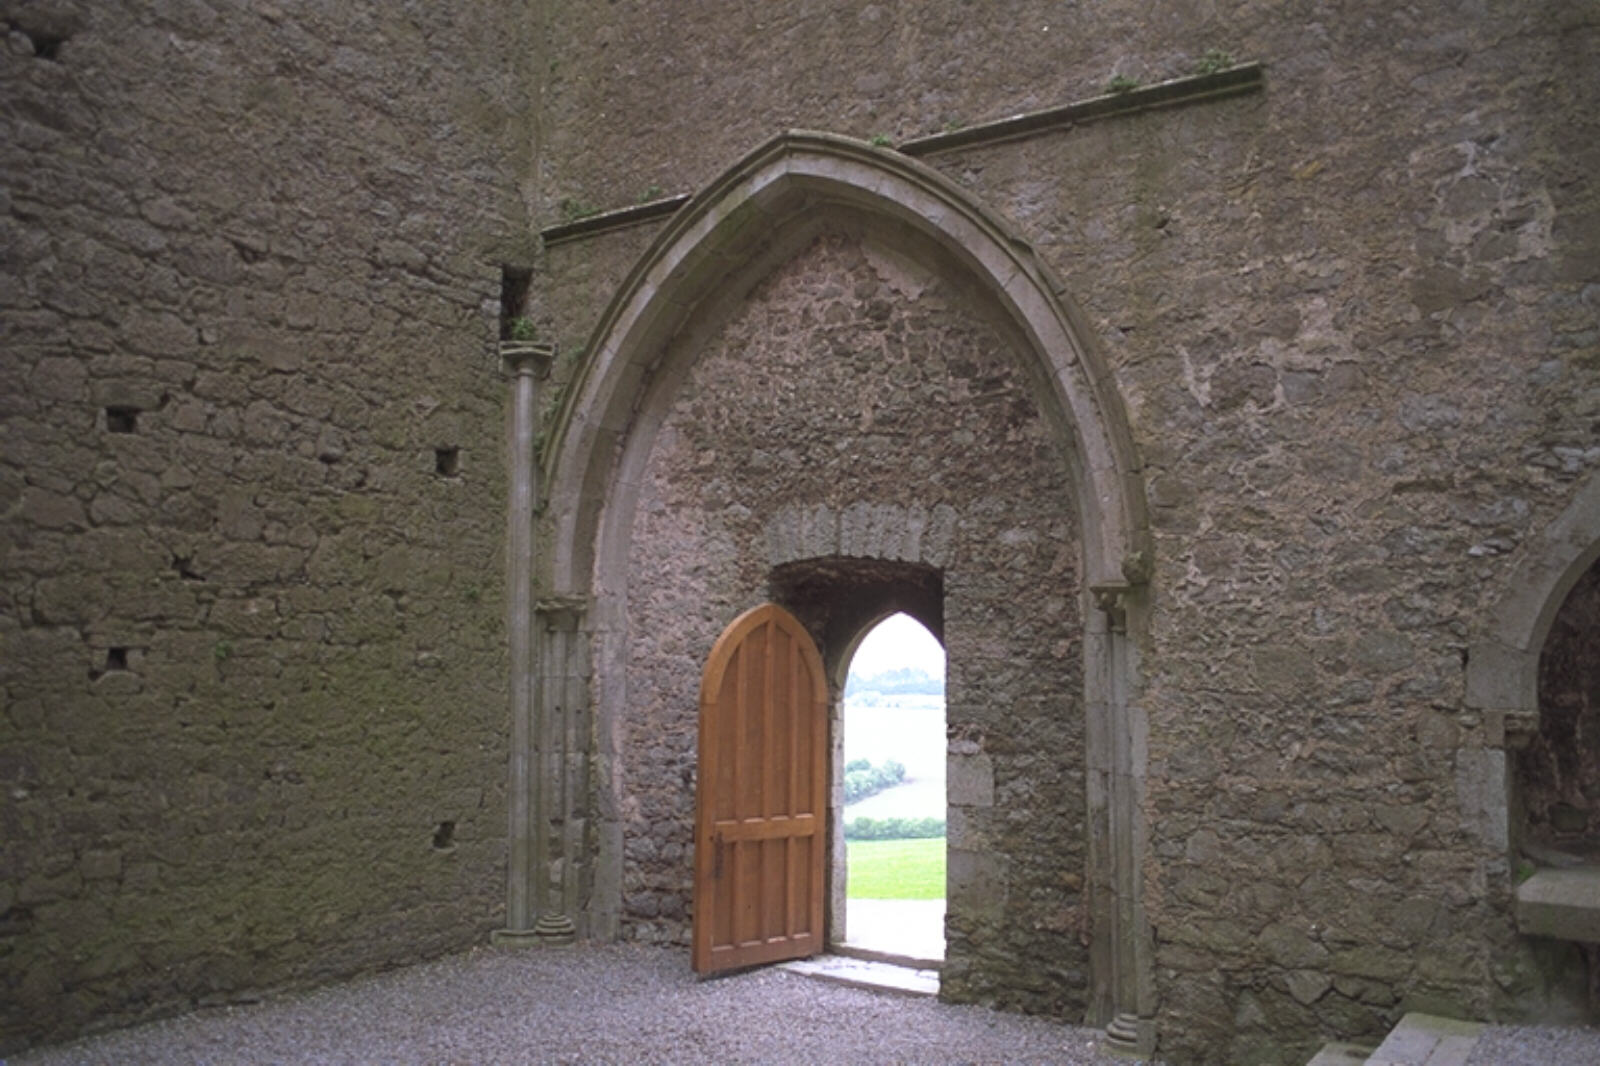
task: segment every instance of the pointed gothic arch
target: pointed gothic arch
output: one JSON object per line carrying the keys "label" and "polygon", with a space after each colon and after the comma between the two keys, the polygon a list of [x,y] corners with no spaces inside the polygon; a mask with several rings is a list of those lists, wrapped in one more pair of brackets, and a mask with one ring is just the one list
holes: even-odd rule
{"label": "pointed gothic arch", "polygon": [[[681,374],[668,355],[694,347],[683,340],[705,332],[716,308],[741,294],[814,234],[821,219],[847,217],[887,240],[932,241],[1003,316],[1029,366],[1040,408],[1063,436],[1082,543],[1087,811],[1093,909],[1094,1021],[1109,1025],[1113,1038],[1148,1051],[1154,1040],[1149,941],[1142,903],[1144,714],[1138,699],[1137,662],[1144,629],[1149,542],[1143,486],[1125,411],[1108,367],[1051,272],[1001,219],[937,172],[896,153],[841,136],[791,131],[762,145],[688,202],[656,238],[605,309],[548,432],[541,456],[543,501],[535,584],[547,601],[585,605],[593,653],[586,700],[597,717],[598,851],[586,927],[598,937],[614,934],[621,882],[621,830],[616,818],[615,733],[625,703],[627,560],[640,474]],[[570,664],[546,664],[570,677],[579,671]]]}
{"label": "pointed gothic arch", "polygon": [[1504,729],[1514,734],[1537,726],[1539,657],[1556,614],[1579,577],[1600,557],[1600,472],[1583,481],[1562,513],[1525,543],[1504,590],[1484,617],[1484,624],[1469,649],[1466,678],[1466,701],[1469,707],[1503,717]]}
{"label": "pointed gothic arch", "polygon": [[1514,782],[1508,768],[1508,750],[1520,747],[1539,730],[1540,705],[1539,682],[1540,659],[1556,616],[1580,577],[1600,558],[1600,473],[1590,474],[1580,485],[1563,512],[1526,541],[1500,595],[1490,607],[1467,653],[1464,701],[1467,707],[1483,714],[1492,746],[1479,753],[1479,772],[1486,780],[1486,801],[1476,815],[1480,840],[1505,851],[1517,844],[1518,827],[1512,823],[1512,812],[1518,808]]}

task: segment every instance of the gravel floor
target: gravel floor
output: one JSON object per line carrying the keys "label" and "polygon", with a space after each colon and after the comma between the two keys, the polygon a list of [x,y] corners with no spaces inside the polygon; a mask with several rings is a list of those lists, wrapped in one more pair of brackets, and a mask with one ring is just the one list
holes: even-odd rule
{"label": "gravel floor", "polygon": [[700,983],[690,974],[683,953],[622,945],[554,951],[477,951],[435,962],[255,1005],[214,1009],[13,1057],[10,1066],[63,1066],[69,1064],[254,1066],[258,1064],[473,1064],[850,1064],[1052,1063],[1062,1066],[1130,1066],[1132,1061],[1097,1052],[1097,1032],[1041,1019],[841,987],[770,969]]}
{"label": "gravel floor", "polygon": [[1464,1066],[1597,1066],[1600,1062],[1600,1029],[1568,1027],[1527,1027],[1491,1026],[1480,1038]]}
{"label": "gravel floor", "polygon": [[[1098,1052],[1098,1032],[1036,1018],[841,987],[770,969],[700,983],[689,973],[683,954],[628,944],[555,951],[475,951],[443,960],[248,1006],[213,1009],[12,1057],[9,1066],[288,1066],[302,1064],[481,1066],[485,1064],[872,1064],[1050,1063],[1059,1066],[1139,1066],[1135,1061]],[[1466,1066],[1595,1066],[1600,1063],[1600,1029],[1492,1026],[1480,1041]]]}

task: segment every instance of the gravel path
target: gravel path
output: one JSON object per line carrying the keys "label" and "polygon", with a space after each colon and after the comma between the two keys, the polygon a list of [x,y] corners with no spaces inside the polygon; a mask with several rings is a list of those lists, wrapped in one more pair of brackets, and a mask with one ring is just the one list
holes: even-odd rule
{"label": "gravel path", "polygon": [[556,951],[475,951],[440,961],[249,1006],[208,1010],[11,1058],[11,1066],[181,1066],[255,1066],[259,1064],[420,1064],[460,1066],[487,1064],[852,1064],[1052,1063],[1061,1066],[1132,1066],[1132,1061],[1096,1051],[1097,1032],[1036,1018],[846,988],[770,969],[700,983],[689,971],[683,953],[627,944]]}
{"label": "gravel path", "polygon": [[1532,1027],[1491,1026],[1482,1034],[1464,1066],[1595,1066],[1600,1063],[1600,1029],[1550,1026]]}

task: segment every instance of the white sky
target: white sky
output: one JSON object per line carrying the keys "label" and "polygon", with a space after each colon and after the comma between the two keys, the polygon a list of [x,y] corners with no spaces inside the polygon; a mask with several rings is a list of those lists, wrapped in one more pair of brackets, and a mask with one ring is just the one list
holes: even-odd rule
{"label": "white sky", "polygon": [[850,673],[871,676],[890,670],[908,667],[919,667],[931,676],[942,677],[945,669],[945,654],[939,642],[919,623],[906,614],[898,613],[883,621],[864,638],[851,662]]}

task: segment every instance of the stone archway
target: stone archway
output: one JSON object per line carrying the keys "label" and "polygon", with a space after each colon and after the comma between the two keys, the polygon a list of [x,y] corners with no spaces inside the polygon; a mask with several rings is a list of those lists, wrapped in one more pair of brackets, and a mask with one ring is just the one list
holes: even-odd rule
{"label": "stone archway", "polygon": [[1537,729],[1539,658],[1555,616],[1578,579],[1600,556],[1600,474],[1591,474],[1580,486],[1563,512],[1524,545],[1519,562],[1504,585],[1504,591],[1487,614],[1484,629],[1469,647],[1465,697],[1467,706],[1490,715],[1494,723],[1490,733],[1527,734]]}
{"label": "stone archway", "polygon": [[[1561,515],[1528,541],[1482,632],[1468,650],[1465,704],[1483,715],[1490,746],[1479,752],[1475,775],[1483,784],[1481,810],[1463,812],[1476,818],[1479,838],[1507,855],[1510,883],[1504,886],[1518,931],[1525,936],[1540,969],[1559,981],[1588,969],[1589,1001],[1578,1015],[1594,1013],[1596,980],[1600,972],[1600,907],[1595,906],[1600,866],[1568,867],[1569,858],[1530,838],[1523,793],[1530,783],[1519,780],[1517,771],[1538,773],[1550,769],[1550,760],[1527,750],[1531,746],[1549,748],[1550,736],[1541,737],[1541,684],[1541,662],[1559,614],[1576,606],[1578,618],[1593,614],[1594,569],[1600,565],[1600,472],[1582,482]],[[1580,584],[1587,591],[1583,603],[1573,604],[1569,599]],[[1547,687],[1553,675],[1547,669],[1543,680]],[[1563,736],[1558,743],[1571,744],[1572,736]]]}
{"label": "stone archway", "polygon": [[[642,470],[687,367],[684,356],[723,319],[726,308],[831,223],[846,220],[889,244],[932,243],[1001,314],[1016,349],[1024,354],[1035,400],[1061,440],[1079,528],[1083,667],[1087,746],[1085,803],[1092,915],[1092,1020],[1110,1024],[1113,1037],[1146,1049],[1153,1045],[1153,994],[1142,900],[1142,713],[1137,696],[1137,654],[1143,632],[1149,552],[1142,485],[1123,409],[1103,362],[1060,294],[1062,288],[1015,234],[946,179],[908,159],[852,140],[814,133],[789,133],[761,147],[685,205],[656,240],[602,315],[586,360],[555,418],[542,459],[547,487],[535,581],[550,602],[585,610],[583,626],[592,636],[593,669],[548,663],[565,676],[588,675],[587,703],[597,717],[597,803],[585,841],[597,851],[586,900],[564,887],[561,903],[570,913],[582,907],[592,935],[615,934],[623,857],[616,768],[617,732],[627,701],[629,543]],[[567,825],[563,869],[583,861]]]}

